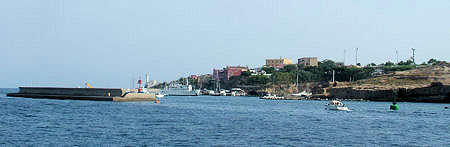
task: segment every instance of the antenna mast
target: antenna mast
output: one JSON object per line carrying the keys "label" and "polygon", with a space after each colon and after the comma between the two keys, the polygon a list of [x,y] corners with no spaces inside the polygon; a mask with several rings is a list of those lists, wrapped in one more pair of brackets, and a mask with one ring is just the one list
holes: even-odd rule
{"label": "antenna mast", "polygon": [[398,58],[398,49],[396,52],[396,64],[398,64],[399,63]]}
{"label": "antenna mast", "polygon": [[358,63],[358,48],[356,48],[356,54],[355,63],[356,61],[355,65],[359,64]]}

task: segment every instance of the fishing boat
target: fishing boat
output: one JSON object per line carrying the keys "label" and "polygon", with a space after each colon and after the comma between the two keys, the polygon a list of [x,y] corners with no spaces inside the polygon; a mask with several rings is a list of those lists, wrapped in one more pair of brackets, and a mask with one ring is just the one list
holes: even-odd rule
{"label": "fishing boat", "polygon": [[344,106],[346,105],[341,102],[337,100],[334,100],[330,101],[327,105],[326,103],[326,108],[330,110],[346,111],[349,111],[348,107],[346,107]]}

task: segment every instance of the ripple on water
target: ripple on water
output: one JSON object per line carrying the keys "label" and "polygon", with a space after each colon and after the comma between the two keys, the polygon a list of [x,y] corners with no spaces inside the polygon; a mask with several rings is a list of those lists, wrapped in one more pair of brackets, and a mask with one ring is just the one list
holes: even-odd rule
{"label": "ripple on water", "polygon": [[324,101],[266,101],[255,98],[239,97],[203,97],[167,97],[160,104],[135,102],[127,103],[35,99],[24,99],[0,98],[1,109],[0,114],[0,146],[5,146],[18,144],[25,145],[59,146],[63,145],[72,146],[95,145],[122,146],[140,146],[144,145],[159,146],[323,146],[345,145],[368,146],[389,146],[393,145],[406,146],[416,145],[421,146],[448,146],[450,136],[448,132],[450,119],[450,111],[443,110],[444,105],[423,103],[401,103],[402,109],[398,111],[391,111],[387,109],[390,103],[380,102],[344,102],[352,111],[334,111],[324,110]]}

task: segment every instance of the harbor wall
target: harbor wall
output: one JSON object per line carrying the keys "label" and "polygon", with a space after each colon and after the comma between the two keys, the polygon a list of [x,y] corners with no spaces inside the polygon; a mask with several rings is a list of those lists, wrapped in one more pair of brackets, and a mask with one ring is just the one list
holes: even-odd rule
{"label": "harbor wall", "polygon": [[19,93],[8,93],[7,96],[14,97],[34,98],[49,99],[76,100],[84,100],[105,101],[156,101],[156,95],[147,93],[127,93],[124,89],[114,88],[72,88],[50,87],[19,87]]}
{"label": "harbor wall", "polygon": [[156,99],[156,95],[154,94],[135,93],[128,93],[126,94],[122,97],[113,97],[113,101],[155,101]]}
{"label": "harbor wall", "polygon": [[70,88],[50,87],[19,87],[19,93],[22,94],[30,94],[51,95],[62,95],[83,96],[105,96],[118,97],[122,96],[126,93],[123,89],[117,88]]}

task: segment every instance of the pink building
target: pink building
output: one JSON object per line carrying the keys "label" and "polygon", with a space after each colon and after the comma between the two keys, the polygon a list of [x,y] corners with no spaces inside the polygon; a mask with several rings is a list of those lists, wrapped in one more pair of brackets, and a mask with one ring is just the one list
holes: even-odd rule
{"label": "pink building", "polygon": [[224,74],[224,70],[222,69],[213,69],[213,78],[214,80],[218,80],[222,79]]}
{"label": "pink building", "polygon": [[198,79],[200,77],[197,75],[191,75],[190,78],[193,79]]}
{"label": "pink building", "polygon": [[239,76],[241,75],[243,71],[247,71],[249,70],[248,67],[236,66],[227,66],[226,68],[222,69],[213,69],[213,79],[223,81],[228,81],[231,77],[235,76]]}

